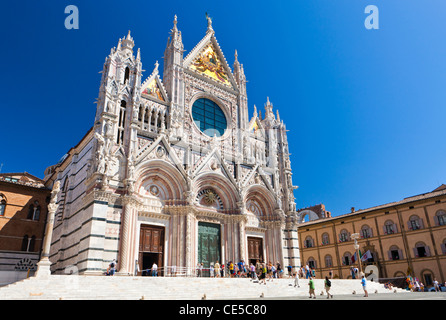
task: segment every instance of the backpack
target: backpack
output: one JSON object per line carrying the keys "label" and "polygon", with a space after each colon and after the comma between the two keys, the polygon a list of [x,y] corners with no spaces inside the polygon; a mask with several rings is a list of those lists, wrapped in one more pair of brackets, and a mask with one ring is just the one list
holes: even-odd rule
{"label": "backpack", "polygon": [[331,281],[327,279],[326,283],[328,287],[331,287]]}

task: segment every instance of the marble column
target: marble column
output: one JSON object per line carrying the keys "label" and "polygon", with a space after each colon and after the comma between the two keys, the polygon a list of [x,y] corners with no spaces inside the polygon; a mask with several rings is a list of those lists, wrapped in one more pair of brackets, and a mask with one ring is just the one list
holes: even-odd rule
{"label": "marble column", "polygon": [[50,267],[51,263],[49,259],[53,230],[55,214],[58,206],[57,203],[57,197],[60,190],[60,181],[56,181],[53,186],[50,202],[48,205],[48,212],[47,221],[42,251],[41,260],[37,264],[37,270],[35,276],[38,277],[45,277],[50,275],[51,273]]}

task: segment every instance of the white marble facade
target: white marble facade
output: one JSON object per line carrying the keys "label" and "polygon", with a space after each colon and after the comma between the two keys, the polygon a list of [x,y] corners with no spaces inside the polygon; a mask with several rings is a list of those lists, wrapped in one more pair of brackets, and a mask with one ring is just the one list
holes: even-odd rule
{"label": "white marble facade", "polygon": [[[160,260],[163,268],[174,266],[190,271],[199,261],[199,223],[209,223],[218,227],[220,240],[218,249],[220,262],[249,260],[248,236],[262,241],[261,255],[264,261],[295,266],[300,266],[297,236],[297,223],[287,139],[285,125],[273,111],[273,107],[268,98],[262,116],[254,105],[254,115],[249,116],[244,69],[236,54],[233,69],[229,66],[217,41],[210,18],[205,36],[185,57],[181,34],[176,17],[164,55],[163,79],[161,79],[158,62],[150,76],[142,78],[141,51],[134,52],[134,41],[130,34],[119,40],[118,46],[112,49],[104,64],[93,128],[82,139],[59,163],[47,169],[45,179],[48,186],[58,179],[61,185],[50,255],[53,272],[62,273],[72,270],[84,274],[103,273],[112,259],[118,260],[118,273],[133,274],[144,250],[162,252]],[[224,115],[226,126],[223,135],[203,133],[191,110],[199,98],[215,103]],[[145,225],[162,229],[161,249],[141,249],[142,229]]]}

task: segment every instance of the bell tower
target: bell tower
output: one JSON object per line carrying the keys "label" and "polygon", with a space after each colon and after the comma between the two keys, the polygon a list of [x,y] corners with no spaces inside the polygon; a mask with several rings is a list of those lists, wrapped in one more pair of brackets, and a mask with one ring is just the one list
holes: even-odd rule
{"label": "bell tower", "polygon": [[135,57],[133,52],[134,42],[129,30],[127,37],[119,39],[118,46],[112,49],[109,55],[106,59],[103,68],[95,121],[95,132],[105,137],[110,138],[115,144],[123,146],[127,152],[131,142],[136,139],[131,129],[131,123],[135,112],[137,112],[140,95],[142,68],[139,48]]}

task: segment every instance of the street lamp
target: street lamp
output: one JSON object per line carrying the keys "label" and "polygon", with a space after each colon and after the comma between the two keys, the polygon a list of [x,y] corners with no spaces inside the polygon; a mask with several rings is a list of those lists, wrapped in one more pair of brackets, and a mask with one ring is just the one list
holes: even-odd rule
{"label": "street lamp", "polygon": [[351,237],[354,241],[354,249],[356,250],[358,265],[359,273],[361,276],[362,272],[361,263],[361,259],[359,253],[359,245],[357,241],[360,237],[360,234],[358,233],[353,233],[355,234],[351,234]]}

